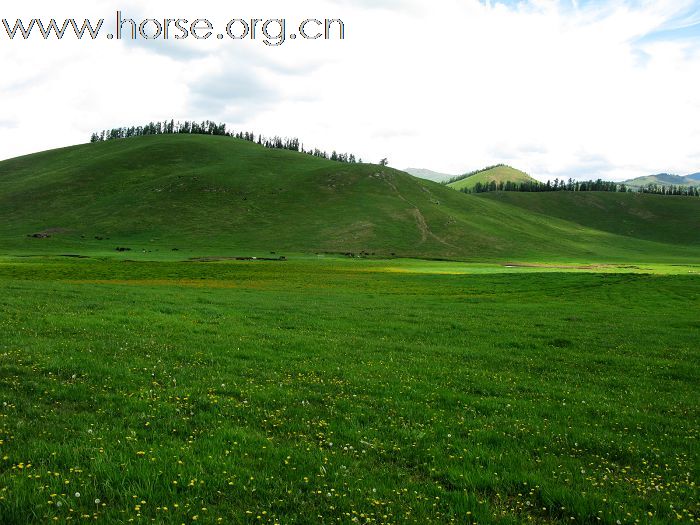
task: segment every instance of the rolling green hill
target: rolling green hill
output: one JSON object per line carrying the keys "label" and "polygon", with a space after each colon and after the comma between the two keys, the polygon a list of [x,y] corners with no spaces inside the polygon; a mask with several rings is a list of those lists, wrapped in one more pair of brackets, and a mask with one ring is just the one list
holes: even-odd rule
{"label": "rolling green hill", "polygon": [[[628,214],[626,228],[607,227],[617,213],[612,208],[598,222],[587,217],[601,213],[599,206],[580,205],[568,216],[539,205],[538,196],[521,194],[519,204],[508,201],[509,196],[473,196],[383,166],[339,163],[284,150],[273,150],[233,138],[190,135],[159,135],[88,144],[44,152],[0,162],[0,254],[114,254],[117,247],[130,248],[129,258],[164,257],[176,248],[178,257],[332,252],[472,260],[502,260],[670,261],[699,258],[700,243],[692,231],[697,231],[700,199],[685,201],[654,196],[622,195],[637,212]],[[566,198],[586,200],[587,196],[576,194]],[[690,233],[667,236],[668,230]]]}
{"label": "rolling green hill", "polygon": [[498,183],[511,181],[515,183],[530,182],[536,181],[524,172],[505,165],[500,165],[485,170],[479,171],[469,175],[464,178],[451,182],[448,186],[458,190],[473,188],[477,183],[488,184],[493,181]]}
{"label": "rolling green hill", "polygon": [[700,186],[700,173],[690,174],[692,175],[682,176],[664,173],[654,175],[639,177],[625,181],[624,184],[631,187],[644,187],[649,185],[668,186]]}

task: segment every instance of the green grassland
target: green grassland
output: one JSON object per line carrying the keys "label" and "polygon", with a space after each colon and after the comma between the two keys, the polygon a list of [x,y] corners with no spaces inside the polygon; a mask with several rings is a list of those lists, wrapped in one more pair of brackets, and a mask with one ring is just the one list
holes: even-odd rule
{"label": "green grassland", "polygon": [[475,187],[477,183],[486,185],[492,182],[500,183],[511,182],[515,183],[532,182],[537,181],[525,173],[509,166],[501,165],[482,171],[476,173],[467,177],[451,183],[448,186],[458,190],[471,189]]}
{"label": "green grassland", "polygon": [[[676,200],[655,200],[650,196],[624,195],[642,212],[628,216],[636,233],[629,235],[627,230],[602,230],[588,223],[591,210],[579,205],[577,216],[556,217],[544,209],[534,209],[460,192],[392,169],[368,164],[343,164],[288,151],[266,149],[255,144],[226,137],[163,135],[76,146],[0,162],[0,255],[35,254],[110,254],[118,247],[130,247],[135,258],[159,258],[174,248],[190,256],[228,256],[279,253],[369,253],[381,258],[391,256],[481,261],[526,260],[572,260],[590,262],[692,262],[700,259],[700,243],[696,237],[700,199],[689,199],[673,225],[677,233],[687,232],[688,243],[667,242],[662,223],[652,223],[644,218],[646,202],[665,208],[664,216],[675,214]],[[52,235],[43,239],[27,237],[37,232]]]}
{"label": "green grassland", "polygon": [[695,266],[670,275],[640,267],[627,274],[578,269],[504,268],[444,262],[349,260],[307,257],[275,262],[136,262],[123,259],[47,258],[4,258],[0,270],[0,522],[10,524],[58,522],[163,523],[697,523],[700,515],[698,481],[698,359],[700,284]]}
{"label": "green grassland", "polygon": [[699,456],[700,418],[700,198],[580,192],[467,194],[378,165],[339,163],[225,137],[162,135],[71,147],[0,162],[0,524],[55,523],[414,524],[700,524]]}

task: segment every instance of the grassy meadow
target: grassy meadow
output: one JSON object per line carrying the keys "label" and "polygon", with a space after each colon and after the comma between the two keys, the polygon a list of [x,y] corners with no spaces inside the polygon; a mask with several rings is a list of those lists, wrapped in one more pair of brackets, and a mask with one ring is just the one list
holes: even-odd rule
{"label": "grassy meadow", "polygon": [[57,523],[394,524],[700,524],[698,445],[700,430],[700,198],[586,192],[465,194],[384,166],[340,163],[226,137],[159,135],[69,147],[0,162],[0,525]]}
{"label": "grassy meadow", "polygon": [[338,259],[330,257],[291,257],[286,261],[181,261],[138,261],[121,258],[3,257],[0,266],[0,523],[418,523],[663,524],[700,522],[700,491],[698,487],[700,292],[699,266],[683,265],[475,265],[440,261]]}

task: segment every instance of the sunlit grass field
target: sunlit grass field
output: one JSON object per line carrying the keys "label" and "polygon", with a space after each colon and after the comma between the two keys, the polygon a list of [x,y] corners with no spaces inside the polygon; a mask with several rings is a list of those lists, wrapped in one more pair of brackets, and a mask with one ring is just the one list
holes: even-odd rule
{"label": "sunlit grass field", "polygon": [[434,262],[291,258],[287,261],[135,262],[113,259],[7,258],[0,262],[0,523],[98,522],[113,523],[656,523],[700,523],[698,480],[700,289],[697,267],[628,265],[624,267],[496,267]]}

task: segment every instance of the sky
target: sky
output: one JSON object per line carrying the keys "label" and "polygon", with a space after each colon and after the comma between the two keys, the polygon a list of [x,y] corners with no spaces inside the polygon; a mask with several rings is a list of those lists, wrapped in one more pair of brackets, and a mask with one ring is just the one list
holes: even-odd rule
{"label": "sky", "polygon": [[[231,129],[299,138],[308,146],[354,153],[365,161],[377,162],[385,156],[395,168],[413,167],[458,174],[498,163],[510,164],[541,179],[568,178],[618,180],[661,172],[684,174],[700,172],[700,0],[600,1],[544,0],[500,1],[458,0],[241,0],[234,2],[159,0],[26,1],[0,7],[0,19],[69,19],[106,19],[100,39],[9,39],[0,23],[0,159],[89,141],[92,131],[168,119],[225,121]],[[230,19],[287,19],[287,34],[296,33],[300,22],[309,18],[344,20],[345,39],[287,40],[280,46],[266,46],[262,39],[108,40],[105,35],[114,28],[117,9],[130,19],[206,18],[221,30]]]}

